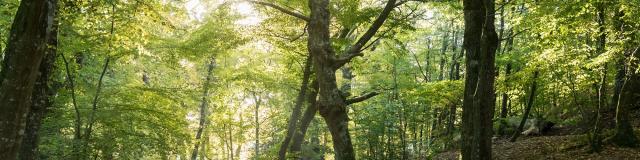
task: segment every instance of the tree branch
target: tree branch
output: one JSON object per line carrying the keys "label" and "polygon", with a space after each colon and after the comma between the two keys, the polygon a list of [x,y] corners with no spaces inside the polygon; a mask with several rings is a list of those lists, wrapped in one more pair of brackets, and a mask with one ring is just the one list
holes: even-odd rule
{"label": "tree branch", "polygon": [[362,56],[361,50],[366,44],[376,33],[381,27],[387,19],[391,12],[396,6],[396,0],[389,0],[380,14],[374,21],[365,34],[360,37],[355,44],[348,48],[345,54],[341,57],[336,59],[336,69],[342,66],[348,62],[355,57]]}
{"label": "tree branch", "polygon": [[308,22],[310,21],[310,18],[300,13],[295,12],[287,9],[283,7],[277,5],[273,3],[266,2],[253,0],[246,0],[249,2],[256,4],[270,7],[280,11],[284,13],[295,17],[305,21]]}
{"label": "tree branch", "polygon": [[507,37],[505,37],[498,40],[500,41],[507,40],[513,38],[514,38],[519,35],[529,30],[530,29],[527,29],[523,30]]}
{"label": "tree branch", "polygon": [[347,105],[348,105],[364,101],[375,96],[379,94],[380,93],[375,92],[371,92],[364,95],[361,95],[361,96],[350,99],[347,99],[346,101]]}
{"label": "tree branch", "polygon": [[395,4],[394,7],[397,7],[411,1],[419,2],[423,2],[423,3],[427,1],[428,0],[404,0],[402,1],[401,1]]}
{"label": "tree branch", "polygon": [[[398,26],[401,24],[397,23],[394,23],[396,24],[393,24],[385,31],[379,36],[374,40],[370,43],[361,49],[360,48],[360,52],[366,50],[371,47],[378,41],[383,38],[390,32]],[[413,8],[410,13],[405,16],[401,19],[399,20],[404,21],[405,21],[410,18],[414,14],[417,9],[418,8]],[[404,2],[411,1],[412,0],[408,0]]]}

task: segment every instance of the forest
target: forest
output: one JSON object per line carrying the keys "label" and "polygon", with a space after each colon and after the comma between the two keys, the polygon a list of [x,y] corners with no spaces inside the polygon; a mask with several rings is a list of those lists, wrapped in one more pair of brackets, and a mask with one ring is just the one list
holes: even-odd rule
{"label": "forest", "polygon": [[640,159],[640,0],[0,0],[0,160],[250,160],[294,159],[309,160],[352,160],[357,159],[412,160],[435,159],[458,160],[519,159]]}

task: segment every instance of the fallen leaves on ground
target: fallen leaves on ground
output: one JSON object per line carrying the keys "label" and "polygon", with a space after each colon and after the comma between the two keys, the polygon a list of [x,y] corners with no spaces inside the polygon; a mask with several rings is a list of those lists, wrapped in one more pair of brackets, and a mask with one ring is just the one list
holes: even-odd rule
{"label": "fallen leaves on ground", "polygon": [[[576,140],[579,135],[565,135],[563,136],[550,136],[526,137],[522,138],[515,142],[510,142],[505,138],[501,138],[494,140],[493,149],[493,159],[500,160],[510,160],[514,159],[523,160],[538,160],[542,159],[559,160],[573,160],[577,159],[600,160],[640,160],[640,148],[622,148],[609,145],[604,146],[602,152],[592,154],[588,152],[588,146],[579,144]],[[436,155],[433,159],[452,160],[457,160],[459,156],[459,151],[450,151]]]}

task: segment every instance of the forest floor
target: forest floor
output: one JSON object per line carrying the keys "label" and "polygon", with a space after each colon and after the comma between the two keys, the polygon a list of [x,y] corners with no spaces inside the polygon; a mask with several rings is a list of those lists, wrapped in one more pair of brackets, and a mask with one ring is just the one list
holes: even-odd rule
{"label": "forest floor", "polygon": [[[585,159],[594,160],[640,160],[640,148],[627,148],[617,147],[611,144],[607,144],[603,146],[603,150],[599,153],[590,153],[586,135],[582,134],[575,134],[575,129],[568,127],[557,127],[550,132],[540,136],[525,136],[520,138],[515,142],[509,142],[507,138],[496,138],[493,142],[493,159],[502,160],[509,160],[513,159],[526,160],[538,160],[542,159],[565,160]],[[442,160],[457,160],[459,156],[459,151],[448,151],[436,155],[433,159]],[[636,135],[640,137],[640,109],[633,112],[632,116],[634,120],[633,124],[636,130]]]}

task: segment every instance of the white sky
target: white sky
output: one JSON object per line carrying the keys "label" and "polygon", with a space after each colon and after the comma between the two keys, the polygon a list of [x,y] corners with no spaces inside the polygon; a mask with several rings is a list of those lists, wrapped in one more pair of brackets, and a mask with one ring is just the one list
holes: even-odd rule
{"label": "white sky", "polygon": [[[256,25],[263,21],[264,17],[260,13],[256,11],[252,4],[245,2],[232,2],[231,9],[235,12],[244,17],[236,22],[236,24],[244,26],[251,26]],[[189,17],[195,20],[201,21],[205,13],[212,9],[207,7],[206,3],[216,4],[212,6],[216,6],[220,4],[229,0],[188,0],[185,6],[189,14]]]}

